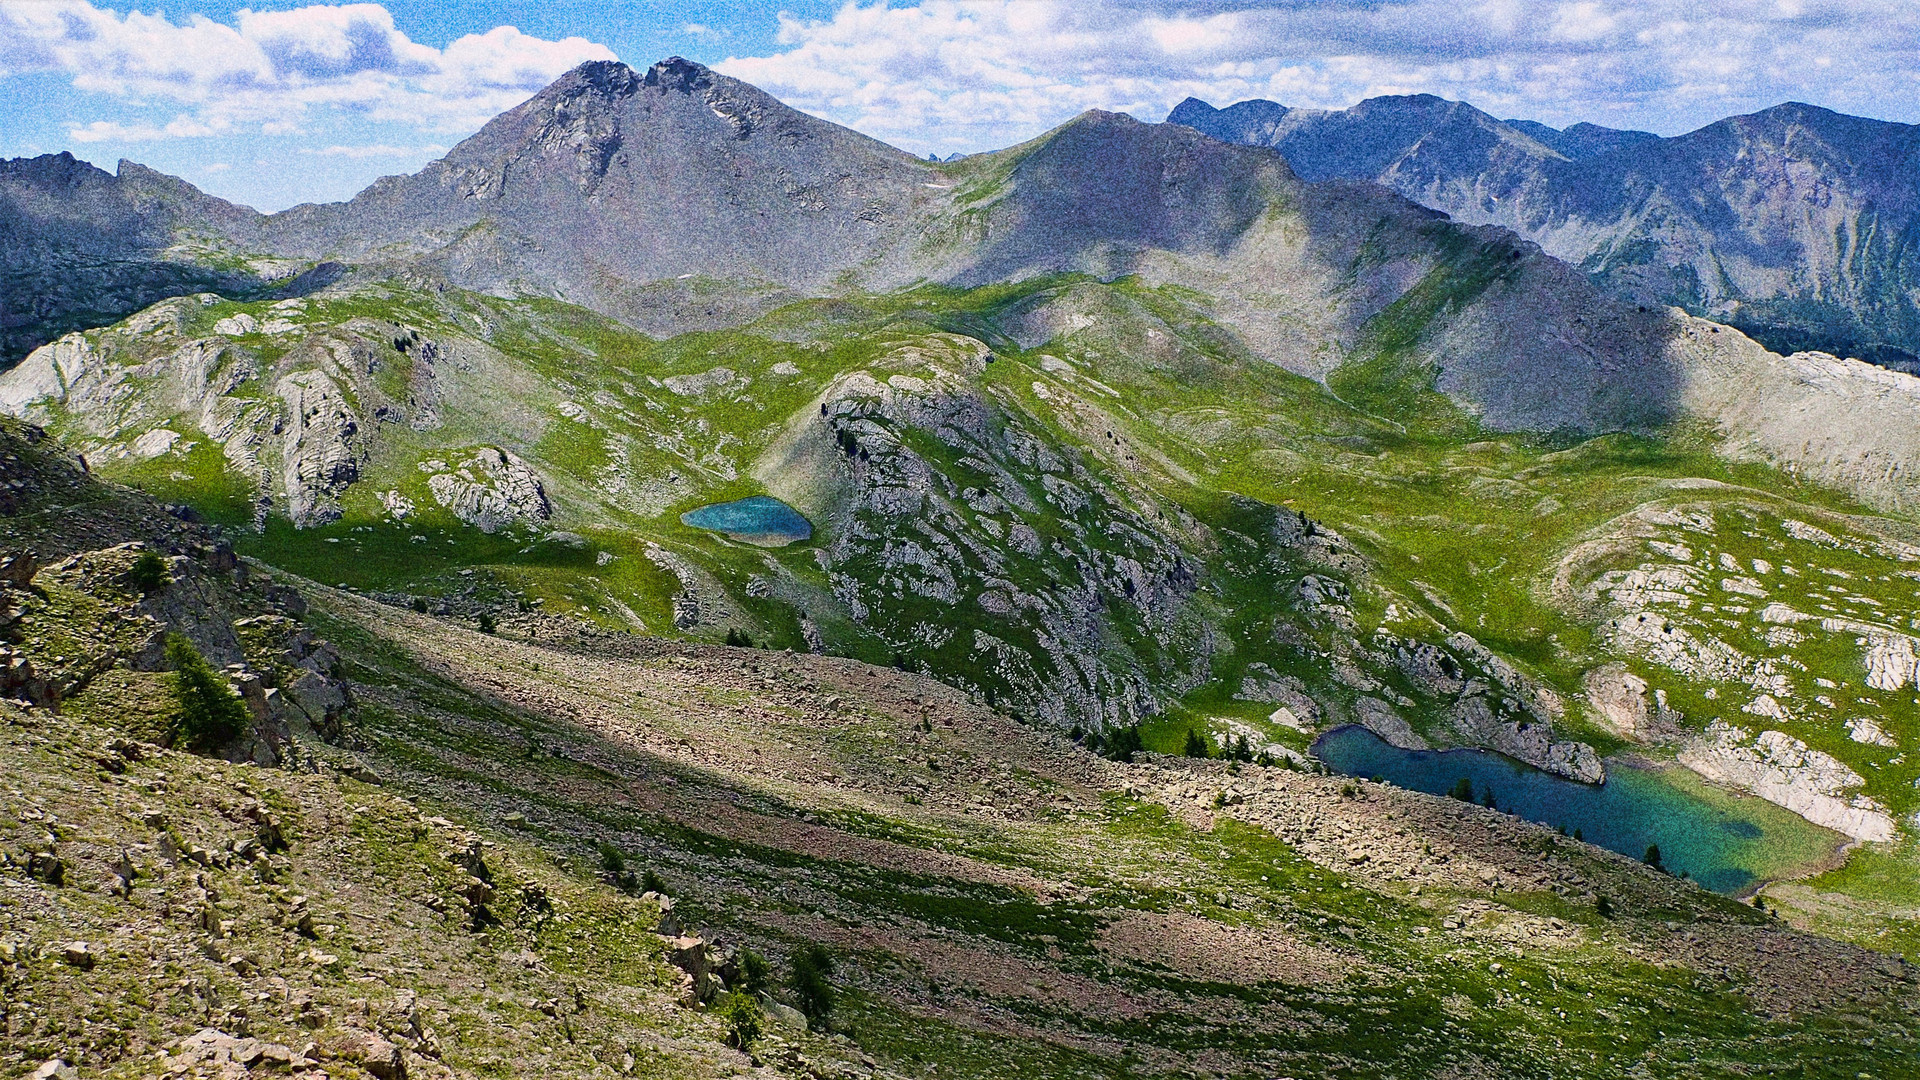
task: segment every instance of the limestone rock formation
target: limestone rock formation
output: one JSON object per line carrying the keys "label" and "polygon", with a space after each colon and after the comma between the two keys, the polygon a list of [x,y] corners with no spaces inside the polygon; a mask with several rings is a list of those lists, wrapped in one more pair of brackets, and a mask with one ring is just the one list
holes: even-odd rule
{"label": "limestone rock formation", "polygon": [[1864,795],[1848,796],[1847,792],[1865,784],[1862,777],[1831,755],[1809,748],[1804,742],[1778,730],[1764,730],[1757,736],[1746,730],[1716,720],[1700,738],[1682,750],[1678,761],[1711,780],[1736,785],[1819,824],[1861,841],[1890,841],[1897,835],[1894,821],[1883,807]]}
{"label": "limestone rock formation", "polygon": [[461,520],[491,534],[515,522],[544,523],[552,517],[552,508],[540,478],[524,459],[493,446],[477,450],[469,459],[442,472],[433,467],[443,464],[437,461],[424,462],[421,469],[429,473],[428,486],[435,500]]}

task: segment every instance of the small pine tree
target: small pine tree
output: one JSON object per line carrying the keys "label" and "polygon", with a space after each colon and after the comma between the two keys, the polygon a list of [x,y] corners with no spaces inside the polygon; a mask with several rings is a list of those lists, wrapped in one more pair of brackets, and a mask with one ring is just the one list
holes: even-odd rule
{"label": "small pine tree", "polygon": [[1491,786],[1483,789],[1481,804],[1485,807],[1491,809],[1497,808]]}
{"label": "small pine tree", "polygon": [[1470,803],[1474,801],[1473,786],[1470,778],[1462,777],[1456,783],[1448,794],[1453,798]]}
{"label": "small pine tree", "polygon": [[1138,726],[1116,729],[1106,740],[1106,756],[1112,760],[1131,763],[1137,753],[1144,749]]}
{"label": "small pine tree", "polygon": [[1657,870],[1665,870],[1660,849],[1657,844],[1650,844],[1643,857],[1643,862]]}
{"label": "small pine tree", "polygon": [[482,611],[477,618],[478,626],[481,632],[487,634],[495,634],[496,624],[493,616],[490,612]]}
{"label": "small pine tree", "polygon": [[726,1037],[727,1044],[736,1049],[744,1051],[761,1036],[762,1011],[758,1000],[751,994],[734,990],[721,997],[714,1007],[713,1012],[726,1023],[728,1029]]}
{"label": "small pine tree", "polygon": [[823,947],[816,944],[801,949],[794,957],[788,984],[798,1002],[799,1009],[809,1022],[809,1026],[818,1029],[825,1029],[836,1000],[836,992],[830,980],[835,968],[832,958]]}
{"label": "small pine tree", "polygon": [[163,586],[171,580],[166,562],[157,553],[150,551],[144,551],[136,559],[127,572],[128,581],[143,592],[150,592]]}
{"label": "small pine tree", "polygon": [[626,862],[623,854],[618,848],[611,844],[603,841],[597,845],[603,871],[610,874],[619,874],[626,872]]}
{"label": "small pine tree", "polygon": [[628,866],[623,853],[611,843],[601,842],[597,844],[602,867],[602,879],[622,891],[631,894],[640,891],[639,880]]}
{"label": "small pine tree", "polygon": [[1189,727],[1186,733],[1185,745],[1183,750],[1184,756],[1192,758],[1209,758],[1209,748],[1205,739],[1196,732],[1193,728]]}
{"label": "small pine tree", "polygon": [[1596,913],[1603,918],[1611,918],[1613,914],[1613,907],[1609,897],[1602,895],[1597,898],[1596,905]]}
{"label": "small pine tree", "polygon": [[641,891],[655,893],[661,895],[668,895],[668,890],[665,882],[654,869],[648,868],[643,874],[641,880]]}
{"label": "small pine tree", "polygon": [[1572,837],[1577,841],[1584,841],[1583,830],[1577,827],[1573,830]]}
{"label": "small pine tree", "polygon": [[190,749],[205,750],[231,742],[245,730],[251,719],[245,704],[203,657],[190,640],[180,634],[169,634],[166,640],[166,657],[173,670],[173,692],[178,710],[170,732],[175,740],[184,742]]}

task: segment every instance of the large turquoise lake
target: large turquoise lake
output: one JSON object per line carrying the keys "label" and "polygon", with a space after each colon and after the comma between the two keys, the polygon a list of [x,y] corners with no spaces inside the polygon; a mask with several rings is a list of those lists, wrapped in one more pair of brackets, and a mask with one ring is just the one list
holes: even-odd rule
{"label": "large turquoise lake", "polygon": [[1330,731],[1315,742],[1312,753],[1331,768],[1347,775],[1381,779],[1400,787],[1436,794],[1449,794],[1463,778],[1471,782],[1476,802],[1489,790],[1498,809],[1572,834],[1577,829],[1585,841],[1640,859],[1650,845],[1659,845],[1664,865],[1719,893],[1739,894],[1766,880],[1795,876],[1830,859],[1845,839],[1768,802],[1713,788],[1682,768],[1643,768],[1609,760],[1607,782],[1596,786],[1569,781],[1497,754],[1476,750],[1412,751],[1395,748],[1364,727],[1348,726]]}
{"label": "large turquoise lake", "polygon": [[761,495],[730,502],[706,505],[681,514],[681,522],[692,527],[723,533],[732,538],[761,546],[776,547],[810,539],[812,531],[811,522],[790,506],[777,498]]}

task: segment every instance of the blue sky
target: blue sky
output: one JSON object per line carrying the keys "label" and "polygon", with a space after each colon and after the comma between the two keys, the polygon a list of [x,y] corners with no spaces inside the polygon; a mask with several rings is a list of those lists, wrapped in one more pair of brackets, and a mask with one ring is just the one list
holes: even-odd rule
{"label": "blue sky", "polygon": [[68,151],[111,170],[122,156],[186,178],[210,192],[264,209],[347,197],[379,175],[415,170],[579,61],[615,57],[640,66],[675,53],[712,65],[801,107],[918,153],[986,150],[1029,138],[1087,108],[1111,108],[1154,121],[1189,93],[1218,104],[1260,96],[1296,106],[1343,107],[1372,94],[1430,92],[1558,126],[1581,120],[1675,134],[1732,114],[1795,99],[1883,119],[1920,123],[1920,5],[1911,0],[1162,0],[886,0],[766,3],[442,3],[176,2],[137,9],[108,0],[0,0],[0,157]]}

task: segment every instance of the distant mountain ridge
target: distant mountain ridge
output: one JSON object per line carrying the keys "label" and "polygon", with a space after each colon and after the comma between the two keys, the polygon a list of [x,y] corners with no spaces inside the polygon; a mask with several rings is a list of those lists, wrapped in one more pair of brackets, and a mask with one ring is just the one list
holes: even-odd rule
{"label": "distant mountain ridge", "polygon": [[288,278],[305,267],[271,261],[248,262],[233,256],[235,244],[256,243],[262,214],[203,193],[184,181],[126,160],[111,174],[64,153],[0,161],[0,368],[65,332],[106,324],[165,298],[201,290],[252,297],[289,284]]}
{"label": "distant mountain ridge", "polygon": [[1920,127],[1863,119],[1793,102],[1670,138],[1579,124],[1561,132],[1530,121],[1500,121],[1464,103],[1419,95],[1370,99],[1346,110],[1302,110],[1257,100],[1217,109],[1195,99],[1184,100],[1167,118],[1227,141],[1274,147],[1305,179],[1370,179],[1461,221],[1506,226],[1584,270],[1609,291],[1636,304],[1674,304],[1745,330],[1778,352],[1817,348],[1911,371],[1920,361]]}

